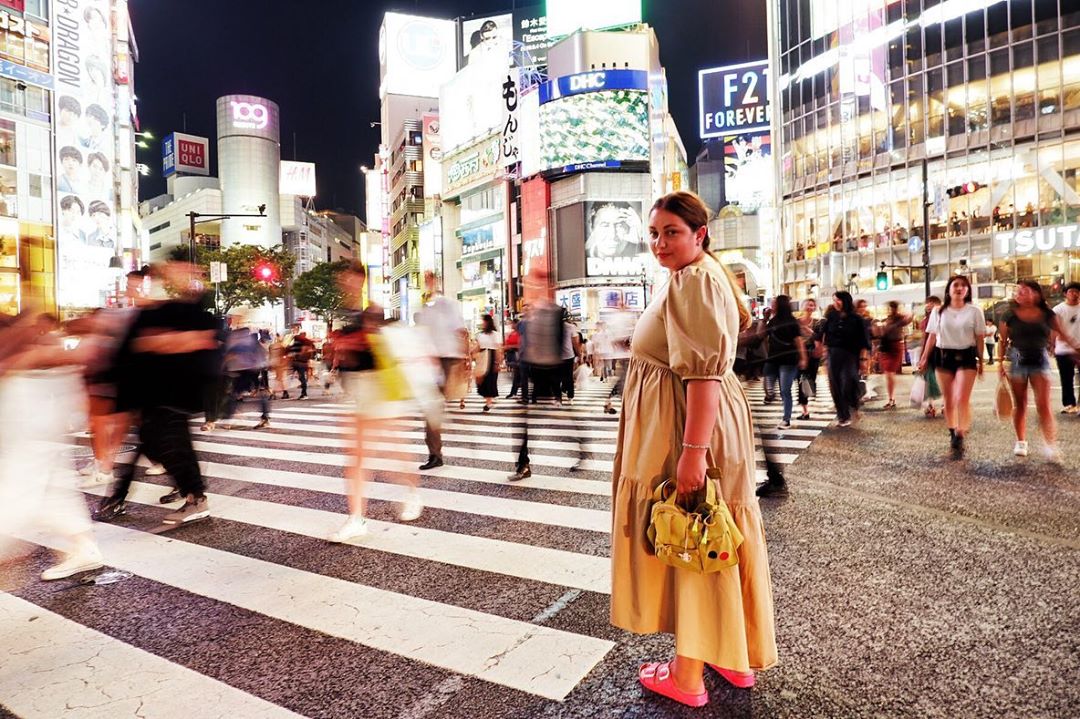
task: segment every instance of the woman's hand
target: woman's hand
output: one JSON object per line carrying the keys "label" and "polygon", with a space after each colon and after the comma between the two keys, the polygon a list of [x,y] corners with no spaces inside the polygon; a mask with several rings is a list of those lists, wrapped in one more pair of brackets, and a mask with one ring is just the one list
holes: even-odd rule
{"label": "woman's hand", "polygon": [[677,486],[677,502],[685,508],[692,509],[697,505],[697,494],[703,489],[706,477],[707,463],[706,450],[684,447],[678,463],[676,476]]}
{"label": "woman's hand", "polygon": [[917,369],[920,374],[925,373],[928,363],[925,358],[921,358],[917,366]]}

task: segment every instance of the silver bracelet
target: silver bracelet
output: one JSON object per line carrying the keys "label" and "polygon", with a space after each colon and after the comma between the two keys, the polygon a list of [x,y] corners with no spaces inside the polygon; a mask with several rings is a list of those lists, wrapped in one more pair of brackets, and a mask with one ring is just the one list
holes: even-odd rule
{"label": "silver bracelet", "polygon": [[682,446],[685,448],[700,449],[710,449],[712,445],[704,444],[695,444],[683,442]]}

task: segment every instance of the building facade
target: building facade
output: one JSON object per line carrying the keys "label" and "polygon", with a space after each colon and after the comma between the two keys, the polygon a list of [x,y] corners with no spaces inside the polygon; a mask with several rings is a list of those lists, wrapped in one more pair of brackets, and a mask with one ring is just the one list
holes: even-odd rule
{"label": "building facade", "polygon": [[[776,75],[774,126],[781,212],[781,287],[797,299],[847,288],[877,304],[893,298],[906,303],[922,302],[928,272],[931,292],[940,293],[950,274],[968,273],[985,304],[1006,298],[1017,279],[1035,279],[1053,292],[1065,282],[1080,279],[1080,196],[1076,179],[1080,163],[1080,3],[1075,0],[869,0],[848,6],[811,0],[772,0],[770,30]],[[879,292],[875,281],[884,264],[889,288]]]}

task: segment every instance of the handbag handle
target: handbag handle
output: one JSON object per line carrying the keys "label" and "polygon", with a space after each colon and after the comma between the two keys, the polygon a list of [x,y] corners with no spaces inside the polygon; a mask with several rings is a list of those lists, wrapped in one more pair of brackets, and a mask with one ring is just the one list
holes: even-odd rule
{"label": "handbag handle", "polygon": [[[663,502],[672,506],[677,506],[677,500],[676,479],[665,479],[654,491],[654,501]],[[711,508],[717,506],[717,482],[722,473],[718,468],[707,468],[705,478],[706,496],[704,504]],[[688,515],[692,513],[684,509]]]}

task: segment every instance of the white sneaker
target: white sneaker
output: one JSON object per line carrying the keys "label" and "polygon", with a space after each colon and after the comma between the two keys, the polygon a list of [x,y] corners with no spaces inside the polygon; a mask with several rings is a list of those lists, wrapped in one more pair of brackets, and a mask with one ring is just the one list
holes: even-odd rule
{"label": "white sneaker", "polygon": [[1028,454],[1028,445],[1027,441],[1023,441],[1017,440],[1014,446],[1013,455],[1020,457],[1026,457]]}
{"label": "white sneaker", "polygon": [[366,518],[350,516],[343,526],[329,537],[329,541],[337,543],[343,543],[353,539],[360,538],[366,536],[368,532],[368,526]]}
{"label": "white sneaker", "polygon": [[94,460],[80,468],[77,473],[82,476],[92,476],[96,474],[98,470],[97,460]]}
{"label": "white sneaker", "polygon": [[76,574],[101,568],[103,564],[102,554],[96,550],[68,555],[66,559],[42,572],[41,578],[45,581],[51,581],[66,578]]}
{"label": "white sneaker", "polygon": [[423,510],[423,504],[419,497],[416,493],[412,493],[402,504],[399,514],[399,519],[406,522],[413,521],[419,518]]}
{"label": "white sneaker", "polygon": [[1062,456],[1056,443],[1044,445],[1043,450],[1044,459],[1048,462],[1054,464],[1062,464]]}
{"label": "white sneaker", "polygon": [[163,465],[157,463],[153,463],[145,470],[145,475],[150,476],[158,476],[166,474],[166,470]]}
{"label": "white sneaker", "polygon": [[113,477],[112,473],[96,472],[94,474],[86,477],[78,483],[78,489],[89,489],[99,486],[111,484]]}

